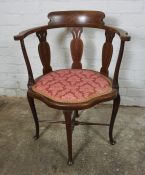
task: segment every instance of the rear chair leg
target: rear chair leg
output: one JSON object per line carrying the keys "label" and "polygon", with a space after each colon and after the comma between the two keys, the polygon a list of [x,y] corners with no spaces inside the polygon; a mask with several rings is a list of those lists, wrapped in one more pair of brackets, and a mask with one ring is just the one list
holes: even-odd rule
{"label": "rear chair leg", "polygon": [[73,164],[72,155],[72,124],[71,119],[72,111],[63,111],[65,119],[66,125],[66,131],[67,137],[68,151],[68,165],[72,165]]}
{"label": "rear chair leg", "polygon": [[78,110],[74,110],[74,114],[75,118],[79,118],[79,115]]}
{"label": "rear chair leg", "polygon": [[109,134],[110,144],[113,145],[116,143],[114,139],[113,138],[113,129],[116,117],[119,107],[120,103],[120,97],[119,93],[115,99],[114,98],[113,105],[112,114],[110,122],[109,130]]}
{"label": "rear chair leg", "polygon": [[30,97],[27,92],[27,98],[32,112],[34,121],[35,122],[36,134],[34,137],[34,138],[36,141],[39,137],[39,123],[36,110],[34,102],[34,98]]}

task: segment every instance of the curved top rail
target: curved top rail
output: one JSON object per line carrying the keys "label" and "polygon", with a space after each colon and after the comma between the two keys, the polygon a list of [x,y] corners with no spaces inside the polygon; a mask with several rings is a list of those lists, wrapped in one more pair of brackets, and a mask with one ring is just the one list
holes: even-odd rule
{"label": "curved top rail", "polygon": [[99,11],[53,11],[55,12],[50,12],[48,15],[48,17],[50,20],[48,24],[53,27],[71,27],[75,26],[82,27],[90,27],[103,26],[104,24],[104,23],[103,19],[105,18],[105,14],[103,12]]}

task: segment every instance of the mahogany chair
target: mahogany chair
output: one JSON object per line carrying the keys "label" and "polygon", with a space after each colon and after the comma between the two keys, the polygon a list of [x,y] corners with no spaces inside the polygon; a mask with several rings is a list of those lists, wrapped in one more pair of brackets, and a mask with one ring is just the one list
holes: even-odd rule
{"label": "mahogany chair", "polygon": [[[49,21],[48,25],[34,28],[24,31],[13,37],[15,40],[19,40],[20,42],[23,54],[26,63],[28,74],[28,87],[27,96],[28,100],[33,116],[36,128],[36,132],[35,139],[39,139],[39,122],[36,111],[34,101],[35,98],[40,100],[50,107],[62,110],[64,114],[65,121],[58,121],[58,123],[62,123],[66,125],[66,129],[68,148],[68,163],[70,166],[73,162],[72,157],[72,132],[75,125],[83,124],[92,125],[100,125],[109,126],[109,136],[110,142],[113,146],[115,143],[113,136],[113,128],[117,112],[120,104],[120,100],[118,78],[120,66],[123,54],[125,41],[129,41],[130,37],[125,31],[118,28],[107,26],[103,21],[105,14],[99,11],[56,11],[48,14]],[[50,63],[51,60],[50,55],[50,46],[46,40],[47,34],[47,30],[55,28],[63,28],[66,27],[71,31],[73,37],[70,44],[70,47],[72,59],[72,64],[71,69],[62,69],[53,71]],[[81,40],[81,36],[84,27],[91,28],[98,28],[104,30],[106,39],[102,49],[102,66],[99,72],[85,69],[82,69],[81,59],[83,51],[83,41]],[[75,120],[79,115],[78,110],[86,109],[92,107],[100,102],[104,102],[113,100],[113,106],[111,119],[110,124],[92,123],[82,122]],[[41,75],[35,79],[34,79],[28,55],[25,46],[24,40],[28,35],[35,33],[38,38],[40,42],[38,46],[38,50],[39,54],[43,67],[43,75]],[[114,71],[114,75],[112,79],[109,77],[109,73],[108,69],[112,58],[113,48],[112,41],[116,34],[120,36],[120,47],[116,64]]]}

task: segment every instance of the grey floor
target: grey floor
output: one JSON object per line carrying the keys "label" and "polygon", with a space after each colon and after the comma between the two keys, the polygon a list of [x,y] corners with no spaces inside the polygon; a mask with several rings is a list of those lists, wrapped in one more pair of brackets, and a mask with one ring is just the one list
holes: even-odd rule
{"label": "grey floor", "polygon": [[[26,98],[7,98],[1,97],[0,100],[0,175],[54,175],[52,174],[61,175],[145,175],[145,108],[133,107],[120,107],[116,122],[114,129],[114,133],[117,144],[112,147],[108,142],[108,127],[100,126],[76,126],[73,135],[73,149],[74,165],[70,167],[66,165],[67,157],[67,148],[66,141],[65,126],[60,124],[49,124],[46,122],[40,122],[40,129],[41,137],[35,142],[32,137],[34,134],[34,126],[31,113]],[[111,105],[99,105],[88,110],[80,111],[80,120],[88,121],[109,122],[111,111]],[[48,119],[49,120],[62,119],[63,117],[62,112],[57,110],[52,109],[37,101],[37,107],[40,120]]]}

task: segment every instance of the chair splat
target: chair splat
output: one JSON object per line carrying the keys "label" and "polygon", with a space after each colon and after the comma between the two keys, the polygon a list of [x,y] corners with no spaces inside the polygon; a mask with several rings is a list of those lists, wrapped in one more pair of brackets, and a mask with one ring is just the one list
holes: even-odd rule
{"label": "chair splat", "polygon": [[115,33],[111,32],[106,30],[105,32],[106,40],[103,46],[102,55],[102,66],[100,72],[104,75],[109,76],[109,72],[108,70],[111,60],[113,52],[113,48],[112,41],[115,35]]}
{"label": "chair splat", "polygon": [[46,42],[47,31],[45,30],[43,31],[36,32],[36,34],[40,42],[38,46],[38,50],[41,62],[43,66],[43,73],[44,75],[52,71],[52,69],[50,65],[50,57],[51,59],[50,47],[47,41]]}
{"label": "chair splat", "polygon": [[72,33],[73,39],[72,38],[70,46],[72,59],[73,60],[72,67],[74,69],[82,69],[81,58],[82,58],[83,50],[83,42],[80,37],[81,37],[81,35],[83,31],[82,27],[74,27],[70,29],[71,33]]}

